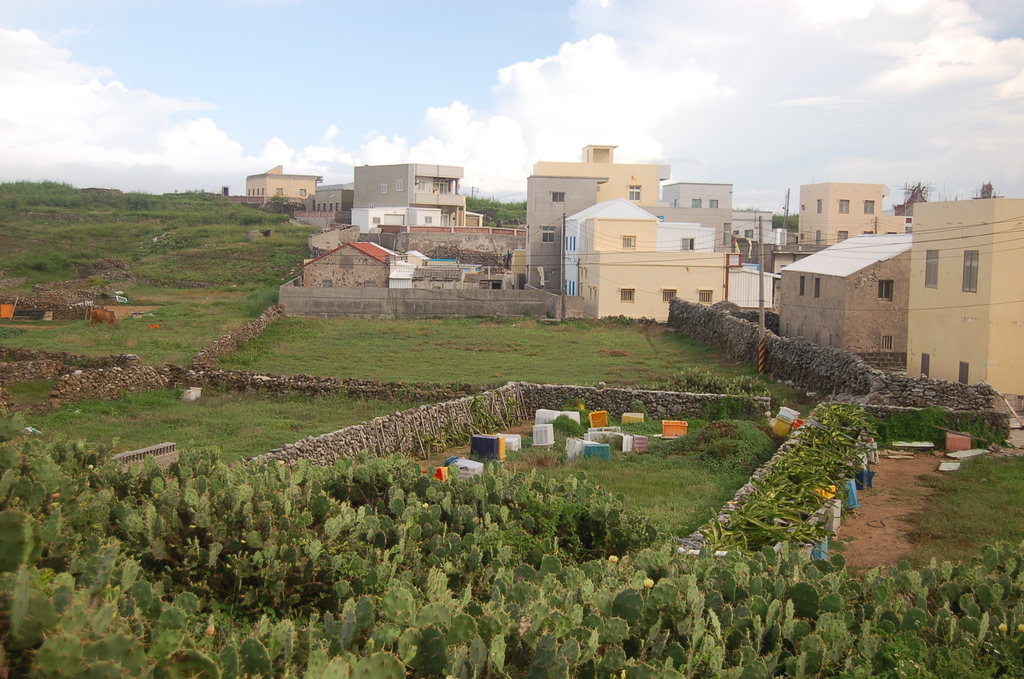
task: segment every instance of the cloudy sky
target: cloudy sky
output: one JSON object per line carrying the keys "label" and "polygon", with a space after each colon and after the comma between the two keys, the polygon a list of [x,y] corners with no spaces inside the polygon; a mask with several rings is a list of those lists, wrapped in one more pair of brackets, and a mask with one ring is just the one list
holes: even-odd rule
{"label": "cloudy sky", "polygon": [[1024,2],[1005,0],[456,0],[431,3],[400,0],[32,0],[3,0],[0,30],[0,181],[46,180],[157,193],[193,190],[244,192],[244,177],[283,164],[287,173],[320,173],[328,184],[351,181],[353,165],[416,161],[465,166],[464,191],[511,201],[525,198],[526,178],[536,160],[577,161],[586,144],[615,144],[617,161],[669,164],[673,181],[733,183],[737,206],[781,210],[786,189],[792,189],[794,210],[800,184],[831,181],[885,183],[899,199],[902,185],[920,182],[933,186],[933,199],[970,198],[988,180],[1000,195],[1024,199]]}

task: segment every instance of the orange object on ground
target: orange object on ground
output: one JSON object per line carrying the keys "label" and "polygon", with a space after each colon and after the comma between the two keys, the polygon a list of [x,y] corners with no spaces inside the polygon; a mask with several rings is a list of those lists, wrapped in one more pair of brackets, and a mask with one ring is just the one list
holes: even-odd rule
{"label": "orange object on ground", "polygon": [[688,421],[662,420],[662,438],[672,438],[685,435],[687,433],[688,425]]}
{"label": "orange object on ground", "polygon": [[590,427],[595,428],[608,426],[608,412],[604,410],[599,411],[594,411],[589,414]]}
{"label": "orange object on ground", "polygon": [[447,481],[449,477],[449,471],[447,467],[437,467],[434,476],[439,480],[443,481]]}

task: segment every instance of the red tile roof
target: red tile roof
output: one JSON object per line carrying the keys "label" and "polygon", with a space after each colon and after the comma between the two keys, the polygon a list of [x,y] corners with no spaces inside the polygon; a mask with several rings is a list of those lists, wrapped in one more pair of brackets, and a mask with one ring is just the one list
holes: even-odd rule
{"label": "red tile roof", "polygon": [[393,253],[373,243],[354,242],[350,242],[328,251],[317,257],[305,262],[304,267],[338,251],[345,247],[351,246],[366,255],[382,263],[386,263],[388,255]]}

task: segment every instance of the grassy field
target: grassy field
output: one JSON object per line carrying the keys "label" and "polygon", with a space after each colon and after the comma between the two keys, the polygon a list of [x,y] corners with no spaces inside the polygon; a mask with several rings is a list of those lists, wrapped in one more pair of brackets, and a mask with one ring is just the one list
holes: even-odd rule
{"label": "grassy field", "polygon": [[112,445],[115,453],[168,441],[175,442],[180,448],[201,447],[217,447],[227,461],[263,454],[286,443],[292,443],[307,436],[321,434],[420,404],[358,400],[336,397],[314,399],[306,397],[269,398],[255,395],[229,394],[206,390],[197,402],[186,403],[178,400],[182,390],[158,390],[107,402],[92,400],[70,405],[48,414],[26,416],[27,424],[43,432],[43,437],[70,440],[80,439],[103,445]]}
{"label": "grassy field", "polygon": [[252,293],[212,289],[171,291],[154,287],[128,291],[132,305],[155,306],[140,319],[120,318],[120,329],[102,325],[94,328],[86,321],[67,321],[20,323],[0,320],[0,345],[95,355],[134,353],[146,364],[174,363],[187,365],[192,355],[221,336],[234,330],[259,313],[245,303]]}
{"label": "grassy field", "polygon": [[395,320],[369,319],[341,321],[289,317],[273,324],[262,336],[221,361],[222,367],[290,374],[310,374],[369,379],[486,384],[503,384],[509,380],[589,385],[603,381],[610,385],[651,385],[666,382],[677,366],[704,366],[729,376],[754,374],[752,367],[730,365],[717,350],[668,331],[664,326],[639,326],[607,321],[573,321],[553,324],[531,319],[447,319]]}
{"label": "grassy field", "polygon": [[1024,458],[982,458],[965,462],[960,470],[953,474],[923,477],[926,483],[934,488],[934,493],[925,508],[911,515],[910,519],[915,528],[909,536],[914,547],[909,559],[916,565],[927,565],[931,559],[965,562],[979,554],[984,546],[999,541],[1024,542]]}

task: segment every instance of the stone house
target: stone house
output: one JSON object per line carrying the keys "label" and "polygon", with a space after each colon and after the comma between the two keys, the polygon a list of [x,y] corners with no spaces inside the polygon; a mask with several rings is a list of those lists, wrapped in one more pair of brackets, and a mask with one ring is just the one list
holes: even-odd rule
{"label": "stone house", "polygon": [[782,268],[779,302],[780,332],[782,336],[793,337],[802,336],[822,346],[832,346],[859,354],[866,360],[881,367],[902,368],[905,364],[908,324],[911,234],[868,234],[855,236]]}
{"label": "stone house", "polygon": [[372,243],[350,242],[305,262],[301,282],[302,287],[378,288],[388,288],[389,262],[398,257],[398,253]]}

